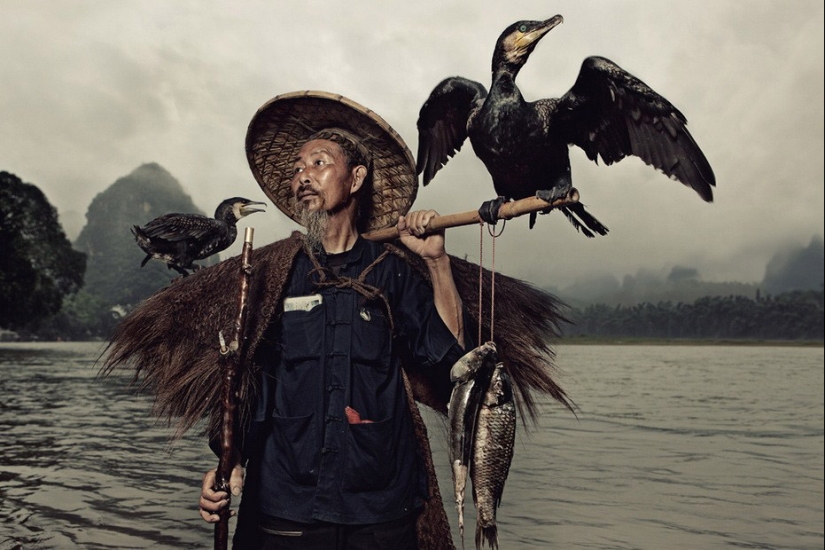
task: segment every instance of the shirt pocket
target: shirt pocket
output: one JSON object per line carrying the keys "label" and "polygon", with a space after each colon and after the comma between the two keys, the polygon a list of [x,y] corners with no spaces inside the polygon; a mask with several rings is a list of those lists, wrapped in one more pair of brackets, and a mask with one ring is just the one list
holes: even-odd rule
{"label": "shirt pocket", "polygon": [[372,305],[357,307],[352,324],[352,334],[351,357],[354,364],[372,366],[377,368],[386,369],[390,363],[390,332],[389,325],[385,312],[382,308]]}
{"label": "shirt pocket", "polygon": [[276,462],[276,469],[283,472],[297,483],[303,485],[314,485],[317,481],[320,458],[319,442],[315,425],[313,421],[314,415],[310,415],[294,417],[284,417],[273,414],[273,436],[271,440],[274,447],[267,455]]}
{"label": "shirt pocket", "polygon": [[397,450],[396,435],[393,418],[370,423],[354,424],[349,425],[347,440],[346,466],[342,482],[343,489],[352,493],[381,490],[388,487],[396,475]]}
{"label": "shirt pocket", "polygon": [[281,334],[280,343],[283,360],[290,364],[298,363],[309,360],[316,360],[321,356],[325,324],[325,310],[323,305],[319,305],[308,311],[294,311],[284,312],[281,319]]}

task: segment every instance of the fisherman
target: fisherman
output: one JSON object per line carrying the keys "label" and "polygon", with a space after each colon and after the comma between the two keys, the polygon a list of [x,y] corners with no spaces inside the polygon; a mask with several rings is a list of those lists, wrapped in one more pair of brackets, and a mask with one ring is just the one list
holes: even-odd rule
{"label": "fisherman", "polygon": [[[415,431],[401,367],[402,359],[418,368],[448,368],[464,354],[464,312],[445,249],[443,233],[423,234],[435,210],[406,213],[415,197],[417,182],[411,157],[399,136],[372,112],[330,95],[285,95],[263,106],[251,123],[247,146],[253,172],[272,202],[307,229],[277,307],[251,360],[259,369],[259,390],[239,461],[228,484],[236,496],[245,484],[234,548],[417,549],[416,520],[428,496],[426,473]],[[403,246],[423,259],[431,285],[405,260],[360,234],[395,223]],[[228,504],[227,493],[213,491],[217,474],[213,469],[204,475],[199,512],[208,523],[220,520],[217,512]]]}
{"label": "fisherman", "polygon": [[[248,269],[237,255],[157,291],[117,324],[108,345],[102,375],[124,367],[154,393],[153,413],[177,424],[176,438],[203,421],[211,442],[221,440],[223,355],[221,336],[237,332],[239,279],[248,281],[246,328],[238,356],[234,448],[240,451],[228,486],[234,494],[244,488],[235,529],[234,548],[380,547],[455,550],[442,500],[419,402],[446,416],[451,392],[450,367],[473,343],[465,327],[477,328],[478,341],[492,334],[492,321],[479,300],[479,288],[491,289],[492,274],[459,257],[445,255],[443,235],[421,236],[434,211],[407,214],[418,190],[413,159],[400,137],[378,115],[342,97],[321,92],[301,92],[279,96],[261,108],[250,123],[246,147],[253,175],[275,205],[307,231],[253,250]],[[556,298],[525,282],[500,273],[495,276],[495,296],[506,297],[507,307],[496,309],[495,341],[499,361],[506,365],[521,418],[537,418],[536,394],[546,394],[573,411],[572,403],[554,379],[552,342],[557,341],[564,318]],[[202,518],[214,522],[229,496],[213,492],[214,472],[205,474],[200,504]],[[380,246],[364,239],[363,232],[398,227],[402,242]],[[335,545],[324,541],[330,536],[343,537]]]}

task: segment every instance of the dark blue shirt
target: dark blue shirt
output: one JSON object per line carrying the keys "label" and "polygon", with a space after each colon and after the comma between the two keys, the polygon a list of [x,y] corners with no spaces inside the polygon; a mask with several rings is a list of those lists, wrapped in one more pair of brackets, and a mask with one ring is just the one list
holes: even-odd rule
{"label": "dark blue shirt", "polygon": [[[308,255],[300,252],[285,292],[284,307],[270,328],[258,359],[262,366],[263,381],[255,418],[263,427],[258,510],[267,515],[303,522],[324,521],[346,524],[362,524],[394,520],[416,509],[426,497],[426,479],[401,374],[401,361],[423,367],[450,366],[464,353],[434,308],[432,288],[402,259],[391,253],[370,269],[363,282],[380,290],[384,298],[369,299],[351,287],[318,286],[319,274]],[[335,264],[341,278],[355,279],[383,253],[383,246],[360,238],[350,251],[334,256],[321,253],[316,258],[323,268]],[[368,423],[350,424],[344,408],[351,407]],[[335,280],[329,271],[326,278]]]}

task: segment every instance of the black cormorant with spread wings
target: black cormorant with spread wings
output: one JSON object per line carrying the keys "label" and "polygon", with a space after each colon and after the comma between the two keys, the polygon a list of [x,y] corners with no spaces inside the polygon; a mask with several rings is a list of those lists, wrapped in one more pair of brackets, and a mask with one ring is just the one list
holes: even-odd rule
{"label": "black cormorant with spread wings", "polygon": [[[711,202],[716,178],[706,158],[686,128],[686,118],[676,107],[641,81],[611,61],[601,57],[585,58],[574,86],[560,98],[526,102],[515,83],[516,76],[541,38],[564,20],[559,14],[544,21],[520,21],[508,27],[497,40],[492,62],[492,82],[489,94],[482,84],[462,77],[447,78],[437,85],[421,108],[417,124],[419,132],[417,170],[426,186],[442,166],[457,152],[468,136],[476,154],[484,163],[493,180],[495,190],[501,198],[514,199],[536,196],[548,201],[565,197],[572,188],[569,145],[577,145],[596,163],[600,157],[606,166],[632,155],[696,191],[703,200]],[[604,235],[608,231],[579,203],[561,209],[573,225],[590,237],[594,232]],[[490,208],[490,201],[481,208],[482,213]],[[535,215],[531,213],[530,228],[535,223]]]}
{"label": "black cormorant with spread wings", "polygon": [[184,276],[189,274],[188,270],[199,269],[194,261],[206,258],[227,248],[234,242],[237,236],[236,222],[251,213],[263,211],[255,206],[266,204],[239,197],[234,197],[221,202],[216,210],[214,218],[196,214],[169,213],[154,219],[142,227],[133,226],[132,232],[138,245],[147,254],[141,264],[141,268],[151,259],[157,259],[167,263],[167,268],[176,270]]}

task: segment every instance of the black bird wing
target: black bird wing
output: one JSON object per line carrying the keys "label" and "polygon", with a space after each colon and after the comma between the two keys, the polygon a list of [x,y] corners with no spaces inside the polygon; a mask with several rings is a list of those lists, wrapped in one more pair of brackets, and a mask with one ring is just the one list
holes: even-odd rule
{"label": "black bird wing", "polygon": [[474,109],[482,104],[487,94],[486,88],[481,83],[460,77],[451,77],[444,80],[435,87],[421,109],[417,123],[419,138],[416,170],[418,174],[423,174],[423,185],[427,185],[434,176],[461,147],[467,136],[467,124]]}
{"label": "black bird wing", "polygon": [[715,179],[711,166],[687,129],[685,116],[667,100],[641,81],[608,59],[597,57],[590,57],[584,60],[575,85],[560,100],[541,100],[536,107],[548,117],[550,135],[557,133],[571,144],[581,147],[590,159],[596,162],[598,155],[607,166],[629,155],[636,156],[671,177],[692,188],[706,201],[712,202]]}
{"label": "black bird wing", "polygon": [[204,239],[220,233],[225,224],[215,219],[195,214],[180,215],[176,214],[166,214],[151,221],[141,228],[145,236],[152,240],[162,240],[170,242],[195,241]]}

